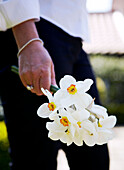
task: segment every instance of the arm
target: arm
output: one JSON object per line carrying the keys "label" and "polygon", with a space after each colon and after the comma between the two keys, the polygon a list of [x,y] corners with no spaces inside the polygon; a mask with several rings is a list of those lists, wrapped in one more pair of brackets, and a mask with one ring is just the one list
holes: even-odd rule
{"label": "arm", "polygon": [[[50,90],[50,86],[51,84],[55,85],[55,76],[53,63],[49,54],[47,51],[39,41],[33,41],[20,53],[19,60],[19,74],[22,82],[25,87],[28,85],[33,85],[34,88],[31,90],[32,92],[37,94],[38,95],[42,95],[41,88],[42,87],[46,89]],[[26,43],[33,38],[37,38],[39,36],[38,35],[34,22],[34,20],[29,20],[27,21],[22,23],[12,28],[15,39],[16,39],[17,45],[19,49]]]}
{"label": "arm", "polygon": [[[8,28],[12,28],[15,39],[16,39],[17,45],[19,49],[26,43],[33,38],[37,38],[38,34],[35,26],[34,21],[39,20],[40,16],[40,13],[39,0],[7,0],[9,1],[4,1],[0,3],[0,30],[4,30]],[[39,41],[33,41],[20,53],[19,60],[19,72],[21,80],[25,87],[28,85],[33,85],[34,89],[31,91],[38,95],[42,95],[40,88],[43,87],[49,90],[51,84],[55,85],[55,78],[53,64],[51,58],[48,53],[46,49],[43,47]],[[1,23],[2,20],[3,26]]]}

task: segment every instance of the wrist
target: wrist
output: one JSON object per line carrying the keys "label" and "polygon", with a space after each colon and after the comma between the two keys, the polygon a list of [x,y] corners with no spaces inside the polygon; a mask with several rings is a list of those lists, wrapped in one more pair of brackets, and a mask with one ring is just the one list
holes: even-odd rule
{"label": "wrist", "polygon": [[13,33],[19,50],[20,49],[26,44],[26,43],[32,39],[36,38],[40,38],[39,37],[34,21],[35,20],[30,20],[26,21],[12,28]]}
{"label": "wrist", "polygon": [[29,45],[33,42],[35,41],[39,41],[42,45],[43,47],[44,43],[40,38],[32,38],[32,39],[25,43],[19,50],[17,54],[17,57],[19,57],[20,53]]}

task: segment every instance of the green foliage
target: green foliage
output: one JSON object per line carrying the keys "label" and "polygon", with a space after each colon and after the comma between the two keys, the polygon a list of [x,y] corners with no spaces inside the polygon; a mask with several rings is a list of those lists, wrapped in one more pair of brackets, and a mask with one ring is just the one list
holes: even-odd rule
{"label": "green foliage", "polygon": [[7,132],[6,127],[4,121],[0,121],[0,170],[9,170],[9,167],[10,157],[8,153],[9,144],[7,136]]}
{"label": "green foliage", "polygon": [[112,103],[106,106],[107,108],[108,106],[108,110],[109,114],[115,115],[117,118],[118,125],[119,124],[124,124],[124,104],[116,104],[118,103],[114,104],[116,103]]}
{"label": "green foliage", "polygon": [[[90,60],[97,78],[101,79],[101,81],[97,81],[97,84],[101,99],[103,105],[107,107],[109,114],[114,114],[117,116],[118,120],[118,124],[124,124],[124,84],[124,60],[123,56],[119,57],[107,55],[91,55]],[[100,82],[103,81],[102,85],[100,85]],[[103,85],[104,83],[104,87]]]}
{"label": "green foliage", "polygon": [[124,58],[122,57],[108,56],[98,55],[96,56],[91,56],[91,62],[93,66],[95,72],[97,76],[99,76],[105,79],[107,79],[111,81],[122,82],[124,82]]}
{"label": "green foliage", "polygon": [[[8,151],[7,150],[3,150],[3,149],[4,148],[0,149],[0,170],[10,170],[9,168],[10,156],[9,158]],[[2,146],[1,142],[0,144],[0,148]]]}

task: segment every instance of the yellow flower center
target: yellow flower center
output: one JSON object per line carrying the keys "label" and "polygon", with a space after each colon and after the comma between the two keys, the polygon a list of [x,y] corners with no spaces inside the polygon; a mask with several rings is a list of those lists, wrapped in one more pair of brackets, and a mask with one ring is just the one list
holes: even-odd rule
{"label": "yellow flower center", "polygon": [[77,122],[77,123],[79,127],[80,129],[81,127],[81,122]]}
{"label": "yellow flower center", "polygon": [[63,116],[65,117],[63,117],[60,119],[60,123],[64,126],[69,126],[70,123],[67,117]]}
{"label": "yellow flower center", "polygon": [[54,111],[56,107],[55,103],[53,102],[49,103],[48,102],[48,107],[50,111]]}
{"label": "yellow flower center", "polygon": [[99,123],[101,122],[98,122],[98,127],[102,127],[103,126]]}
{"label": "yellow flower center", "polygon": [[90,133],[90,136],[93,136],[93,133]]}
{"label": "yellow flower center", "polygon": [[71,132],[67,129],[65,132],[67,135]]}
{"label": "yellow flower center", "polygon": [[71,84],[67,89],[68,93],[74,95],[77,91],[76,85]]}

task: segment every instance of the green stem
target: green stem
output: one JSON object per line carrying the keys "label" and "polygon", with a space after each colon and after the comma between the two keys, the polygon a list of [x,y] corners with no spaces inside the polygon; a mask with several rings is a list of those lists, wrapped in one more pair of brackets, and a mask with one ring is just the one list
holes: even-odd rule
{"label": "green stem", "polygon": [[[19,70],[17,66],[13,65],[11,67],[11,71],[19,75]],[[59,88],[53,85],[50,86],[50,91],[54,93],[58,91],[59,89]]]}
{"label": "green stem", "polygon": [[50,86],[50,91],[54,93],[56,93],[59,89],[59,88],[53,85]]}
{"label": "green stem", "polygon": [[13,65],[11,67],[11,71],[17,74],[19,74],[18,67]]}

